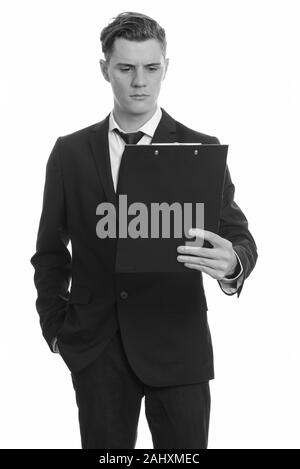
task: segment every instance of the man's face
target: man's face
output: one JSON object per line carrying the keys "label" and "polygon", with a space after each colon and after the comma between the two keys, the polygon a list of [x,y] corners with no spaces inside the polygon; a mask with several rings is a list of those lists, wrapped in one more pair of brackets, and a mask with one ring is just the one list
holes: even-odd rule
{"label": "man's face", "polygon": [[147,114],[156,107],[156,103],[159,95],[161,84],[165,76],[167,69],[169,60],[164,58],[160,43],[155,39],[150,39],[140,42],[127,40],[123,38],[117,38],[114,43],[113,52],[109,63],[103,60],[100,61],[101,69],[105,79],[111,83],[115,105],[121,112],[129,114]]}

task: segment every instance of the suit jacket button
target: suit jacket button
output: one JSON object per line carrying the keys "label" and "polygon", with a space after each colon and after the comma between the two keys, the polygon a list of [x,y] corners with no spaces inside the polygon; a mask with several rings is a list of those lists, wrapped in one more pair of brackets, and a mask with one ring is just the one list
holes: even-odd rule
{"label": "suit jacket button", "polygon": [[128,293],[126,291],[122,291],[120,294],[121,299],[127,299],[128,297]]}

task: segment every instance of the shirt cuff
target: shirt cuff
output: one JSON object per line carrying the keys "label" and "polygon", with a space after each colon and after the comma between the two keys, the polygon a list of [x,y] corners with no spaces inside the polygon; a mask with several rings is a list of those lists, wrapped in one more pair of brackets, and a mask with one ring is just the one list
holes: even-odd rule
{"label": "shirt cuff", "polygon": [[230,279],[225,277],[221,280],[218,281],[224,293],[228,294],[232,294],[236,293],[240,286],[243,282],[243,274],[244,272],[242,264],[238,255],[234,250],[236,256],[238,260],[240,270],[238,274],[233,278]]}
{"label": "shirt cuff", "polygon": [[58,353],[59,353],[58,345],[57,344],[57,337],[53,337],[55,338],[53,339],[51,344],[53,352]]}
{"label": "shirt cuff", "polygon": [[234,252],[237,258],[239,267],[239,271],[237,275],[235,277],[231,278],[224,277],[220,282],[229,283],[235,282],[243,273],[243,266],[238,255],[234,249]]}

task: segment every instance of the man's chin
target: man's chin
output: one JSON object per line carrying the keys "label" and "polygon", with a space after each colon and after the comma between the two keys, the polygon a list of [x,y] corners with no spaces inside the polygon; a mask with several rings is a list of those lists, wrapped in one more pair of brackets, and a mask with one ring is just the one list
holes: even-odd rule
{"label": "man's chin", "polygon": [[148,102],[147,106],[143,101],[135,103],[134,104],[128,107],[128,112],[132,114],[138,115],[141,114],[145,114],[149,113],[155,108],[155,104],[152,104],[150,107]]}

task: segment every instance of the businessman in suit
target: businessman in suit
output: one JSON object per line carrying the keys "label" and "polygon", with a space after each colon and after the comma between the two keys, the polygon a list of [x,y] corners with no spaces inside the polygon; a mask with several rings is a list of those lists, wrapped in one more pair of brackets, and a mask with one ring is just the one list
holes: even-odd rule
{"label": "businessman in suit", "polygon": [[[209,380],[214,379],[213,352],[207,316],[207,306],[202,278],[202,272],[217,280],[223,292],[228,295],[240,295],[245,281],[255,266],[257,255],[256,244],[249,230],[246,217],[234,200],[234,188],[227,165],[225,174],[219,232],[195,232],[196,236],[204,237],[213,247],[180,247],[174,255],[186,268],[186,272],[152,273],[116,272],[115,261],[119,247],[117,238],[99,239],[96,234],[96,207],[102,202],[118,203],[118,174],[125,143],[141,144],[182,142],[219,143],[217,138],[190,129],[174,119],[157,104],[160,88],[168,67],[165,31],[154,19],[140,13],[126,12],[117,16],[100,34],[105,60],[100,60],[102,74],[113,90],[114,108],[102,121],[57,139],[47,162],[43,202],[35,253],[31,258],[37,295],[36,305],[44,338],[53,352],[59,352],[70,371],[77,402],[82,448],[135,448],[141,400],[145,396],[145,408],[154,448],[207,448],[210,410]],[[67,247],[71,240],[72,258]]]}

